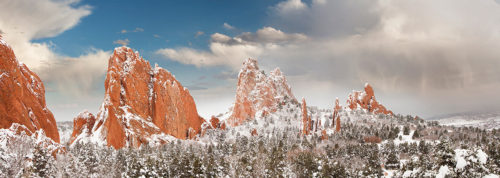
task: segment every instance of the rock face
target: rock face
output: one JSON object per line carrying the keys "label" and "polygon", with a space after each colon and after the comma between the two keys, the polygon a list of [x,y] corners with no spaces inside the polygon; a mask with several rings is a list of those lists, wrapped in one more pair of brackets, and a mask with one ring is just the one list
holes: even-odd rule
{"label": "rock face", "polygon": [[308,114],[307,109],[306,102],[304,98],[302,98],[302,123],[303,127],[302,132],[303,135],[309,135],[311,131],[311,126],[312,126],[311,122],[311,118]]}
{"label": "rock face", "polygon": [[340,111],[342,108],[339,103],[339,100],[340,99],[336,98],[334,110],[332,120],[335,126],[335,130],[338,132],[339,132],[341,127],[340,124]]}
{"label": "rock face", "polygon": [[283,104],[288,101],[298,103],[291,91],[286,79],[283,75],[281,71],[277,68],[270,72],[269,77],[262,71],[260,71],[256,60],[252,59],[247,59],[243,64],[242,68],[239,73],[236,94],[236,100],[232,109],[232,113],[227,121],[230,126],[237,126],[248,120],[254,119],[259,114],[264,115],[268,113],[276,112],[280,104]]}
{"label": "rock face", "polygon": [[85,111],[81,113],[73,120],[73,131],[70,139],[70,143],[72,143],[78,136],[82,137],[90,136],[91,131],[95,124],[96,119],[94,115],[93,114],[88,112],[89,111]]}
{"label": "rock face", "polygon": [[0,35],[0,129],[5,129],[9,128],[15,123],[24,126],[28,136],[42,129],[44,134],[55,142],[59,143],[60,140],[55,119],[50,110],[46,107],[45,94],[45,89],[43,84],[39,77],[35,73],[28,69],[26,65],[19,63],[11,47],[5,43]]}
{"label": "rock face", "polygon": [[255,128],[251,130],[251,136],[258,136],[258,133],[256,129]]}
{"label": "rock face", "polygon": [[373,88],[368,84],[365,84],[365,86],[364,91],[355,91],[349,95],[347,102],[347,106],[351,109],[353,110],[358,108],[363,109],[365,109],[370,112],[376,114],[384,114],[393,115],[393,112],[387,109],[376,100],[374,94]]}
{"label": "rock face", "polygon": [[[194,138],[196,134],[200,133],[204,119],[199,116],[193,99],[188,90],[181,85],[170,72],[157,66],[152,68],[148,61],[144,60],[138,53],[127,47],[120,47],[115,49],[114,54],[109,58],[108,69],[105,84],[105,97],[103,102],[97,115],[95,123],[90,131],[90,136],[105,141],[106,144],[117,149],[126,146],[138,147],[142,144],[152,141],[165,142],[158,135],[169,135],[181,139]],[[75,130],[74,136],[82,134]],[[78,116],[75,120],[79,120]]]}
{"label": "rock face", "polygon": [[327,130],[322,130],[321,133],[321,140],[328,140],[328,135],[326,131]]}
{"label": "rock face", "polygon": [[212,116],[210,120],[210,124],[212,128],[217,129],[224,129],[226,128],[221,128],[222,125],[221,125],[220,121],[217,117],[213,116]]}

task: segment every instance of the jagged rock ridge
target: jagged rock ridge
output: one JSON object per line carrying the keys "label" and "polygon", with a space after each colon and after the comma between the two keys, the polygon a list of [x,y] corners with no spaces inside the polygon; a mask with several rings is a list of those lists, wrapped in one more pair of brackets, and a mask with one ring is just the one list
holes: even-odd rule
{"label": "jagged rock ridge", "polygon": [[[109,58],[108,70],[105,82],[105,97],[98,113],[94,124],[92,124],[93,119],[82,119],[85,114],[81,114],[74,120],[75,126],[72,141],[85,140],[86,137],[93,138],[89,140],[100,140],[107,145],[115,148],[130,147],[137,147],[145,143],[156,142],[163,143],[169,140],[168,135],[181,139],[194,138],[201,130],[201,126],[205,121],[199,116],[193,99],[188,90],[181,85],[170,72],[156,65],[154,68],[136,52],[127,47],[120,47],[115,49],[114,54]],[[85,125],[88,129],[89,133],[85,136],[81,130],[76,129]]]}
{"label": "jagged rock ridge", "polygon": [[367,82],[365,85],[364,91],[354,91],[350,94],[349,95],[347,102],[347,108],[348,106],[351,110],[358,109],[366,109],[368,112],[376,114],[381,114],[394,115],[393,112],[387,109],[375,99],[373,88]]}
{"label": "jagged rock ridge", "polygon": [[236,93],[236,99],[233,107],[232,112],[227,121],[230,126],[237,126],[248,120],[254,119],[257,114],[265,115],[276,111],[279,105],[285,102],[290,101],[298,103],[291,91],[291,89],[288,85],[285,77],[282,73],[279,68],[277,68],[270,72],[268,77],[264,72],[260,70],[255,59],[247,59],[243,64],[238,76],[238,81]]}

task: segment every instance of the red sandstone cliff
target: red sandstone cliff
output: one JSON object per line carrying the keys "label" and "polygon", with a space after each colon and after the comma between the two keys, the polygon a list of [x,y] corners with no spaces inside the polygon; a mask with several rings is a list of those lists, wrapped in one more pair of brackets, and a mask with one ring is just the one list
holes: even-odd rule
{"label": "red sandstone cliff", "polygon": [[233,107],[231,116],[229,117],[227,121],[230,126],[237,126],[248,120],[254,119],[258,113],[264,114],[275,112],[280,104],[289,101],[297,103],[297,101],[292,93],[290,88],[287,83],[287,80],[278,68],[270,72],[268,76],[262,71],[259,68],[255,59],[247,59],[243,64],[242,68],[239,73],[236,94],[236,99]]}
{"label": "red sandstone cliff", "polygon": [[0,36],[0,129],[9,129],[16,122],[16,128],[22,128],[29,136],[39,130],[43,130],[43,133],[57,143],[60,141],[55,119],[52,113],[46,106],[44,85],[38,76],[28,68],[25,64],[19,63],[12,49]]}
{"label": "red sandstone cliff", "polygon": [[[144,60],[138,53],[127,47],[120,47],[115,49],[114,54],[109,58],[108,70],[105,82],[105,97],[96,118],[95,124],[91,124],[92,119],[84,119],[87,123],[81,121],[80,116],[74,119],[75,126],[85,125],[92,126],[89,137],[92,137],[103,140],[108,145],[117,149],[126,146],[138,147],[142,144],[152,141],[164,143],[166,141],[157,135],[170,135],[176,138],[183,139],[193,138],[200,133],[204,119],[199,116],[193,99],[188,90],[181,85],[170,72],[157,66],[152,68],[148,61]],[[79,130],[73,130],[73,137],[76,138],[83,133]]]}

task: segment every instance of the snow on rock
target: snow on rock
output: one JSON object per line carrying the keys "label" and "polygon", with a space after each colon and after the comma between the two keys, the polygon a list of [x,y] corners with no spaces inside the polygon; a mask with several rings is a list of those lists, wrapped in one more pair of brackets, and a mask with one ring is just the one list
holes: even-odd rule
{"label": "snow on rock", "polygon": [[93,127],[95,123],[96,119],[94,115],[86,110],[82,112],[73,120],[73,131],[70,138],[70,143],[72,143],[79,135],[84,134],[89,135],[90,133],[90,131]]}
{"label": "snow on rock", "polygon": [[348,96],[347,105],[351,110],[360,109],[364,109],[368,111],[369,112],[376,114],[383,114],[394,115],[393,112],[387,109],[375,99],[374,92],[373,88],[367,82],[365,85],[364,91],[354,91]]}
{"label": "snow on rock", "polygon": [[275,112],[281,104],[287,101],[292,101],[298,103],[291,91],[291,88],[288,86],[286,78],[278,68],[272,71],[268,76],[262,71],[260,71],[256,60],[252,59],[247,59],[243,64],[238,76],[238,81],[236,93],[236,100],[232,109],[231,115],[227,119],[228,124],[231,126],[237,126],[248,120],[254,119],[259,114],[264,115]]}
{"label": "snow on rock", "polygon": [[105,98],[95,119],[84,119],[91,115],[87,113],[80,114],[75,120],[75,123],[80,122],[75,127],[74,135],[72,136],[73,142],[96,142],[100,145],[104,145],[111,146],[117,149],[124,147],[140,147],[142,144],[152,142],[162,143],[167,140],[162,135],[170,135],[176,138],[182,139],[193,138],[201,132],[201,126],[205,121],[199,116],[193,99],[188,90],[181,85],[170,72],[157,66],[153,69],[149,62],[143,59],[138,53],[127,47],[120,47],[115,49],[114,54],[109,58],[108,70],[105,82]]}
{"label": "snow on rock", "polygon": [[6,129],[11,127],[14,123],[18,123],[26,128],[27,134],[30,135],[42,129],[46,135],[57,143],[60,141],[59,134],[54,117],[50,110],[47,110],[45,98],[45,88],[40,78],[25,65],[19,62],[10,46],[9,46],[2,40],[0,35],[0,119],[0,129]]}

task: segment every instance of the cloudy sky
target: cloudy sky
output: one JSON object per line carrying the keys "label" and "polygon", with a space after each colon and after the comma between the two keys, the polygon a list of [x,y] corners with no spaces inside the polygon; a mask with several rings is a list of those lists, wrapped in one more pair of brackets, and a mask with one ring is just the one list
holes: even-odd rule
{"label": "cloudy sky", "polygon": [[344,101],[351,90],[361,90],[365,82],[372,84],[378,100],[397,113],[417,115],[427,117],[448,113],[500,109],[500,0],[304,0],[261,0],[241,1],[225,0],[143,1],[55,0],[1,0],[0,5],[0,32],[13,48],[19,60],[25,63],[41,77],[46,86],[46,98],[48,105],[58,121],[69,121],[80,112],[86,109],[95,113],[103,100],[107,60],[115,47],[126,45],[140,52],[144,58],[172,72],[183,85],[190,89],[201,115],[205,117],[227,111],[234,99],[237,74],[242,61],[248,58],[258,58],[260,67],[267,71],[279,66],[285,74],[296,97],[305,97],[309,105],[315,105],[321,108],[331,108],[336,97]]}

